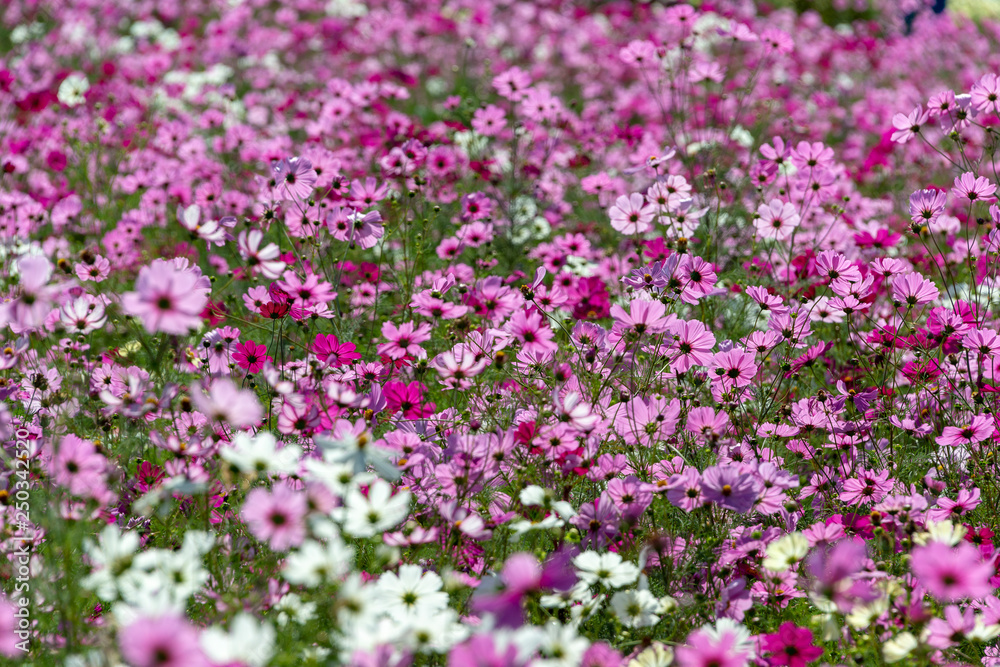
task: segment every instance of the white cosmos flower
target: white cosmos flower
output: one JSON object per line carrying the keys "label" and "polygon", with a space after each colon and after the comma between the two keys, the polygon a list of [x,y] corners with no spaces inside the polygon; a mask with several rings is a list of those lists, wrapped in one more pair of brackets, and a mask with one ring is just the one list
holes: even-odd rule
{"label": "white cosmos flower", "polygon": [[279,626],[285,626],[291,620],[299,624],[305,624],[316,616],[317,604],[314,602],[303,602],[300,596],[295,593],[287,593],[274,605],[274,609],[279,612],[277,619]]}
{"label": "white cosmos flower", "polygon": [[354,557],[354,550],[338,539],[331,539],[326,545],[314,540],[307,540],[298,550],[291,553],[286,559],[282,574],[286,580],[294,584],[301,584],[310,589],[326,581],[338,579],[349,570]]}
{"label": "white cosmos flower", "polygon": [[59,102],[69,107],[79,106],[85,102],[85,94],[89,89],[89,82],[85,75],[78,72],[71,74],[62,81],[58,90],[57,97]]}
{"label": "white cosmos flower", "polygon": [[392,488],[389,483],[381,480],[376,480],[369,486],[367,498],[357,487],[349,490],[345,498],[345,505],[342,512],[344,532],[350,536],[363,538],[372,537],[394,527],[404,520],[409,513],[411,493],[402,489],[392,496]]}
{"label": "white cosmos flower", "polygon": [[660,600],[647,590],[643,589],[630,589],[616,592],[612,597],[610,603],[615,614],[625,626],[641,628],[654,626],[659,620],[658,613],[662,606]]}
{"label": "white cosmos flower", "polygon": [[293,474],[298,472],[301,447],[289,444],[279,449],[274,434],[262,431],[254,435],[243,432],[238,433],[228,446],[223,446],[220,452],[221,457],[243,473],[278,473]]}
{"label": "white cosmos flower", "polygon": [[229,632],[217,627],[211,627],[201,631],[200,640],[202,648],[209,659],[216,664],[240,664],[252,667],[263,667],[269,662],[275,651],[275,631],[269,623],[260,621],[248,613],[240,613],[231,621]]}
{"label": "white cosmos flower", "polygon": [[465,640],[469,634],[469,629],[458,622],[458,614],[452,609],[447,608],[435,613],[411,617],[406,620],[407,636],[407,641],[417,652],[446,653],[455,645]]}
{"label": "white cosmos flower", "polygon": [[765,569],[774,572],[783,572],[806,556],[809,550],[809,541],[800,533],[796,532],[782,537],[771,543],[767,548],[766,556],[762,564]]}
{"label": "white cosmos flower", "polygon": [[887,663],[895,663],[903,660],[918,647],[918,640],[911,632],[902,632],[883,644],[883,655]]}
{"label": "white cosmos flower", "polygon": [[352,627],[362,619],[375,614],[372,592],[374,586],[366,584],[357,572],[348,575],[336,593],[337,607],[337,620],[341,627]]}
{"label": "white cosmos flower", "polygon": [[398,574],[390,572],[384,573],[375,585],[374,610],[388,615],[398,621],[434,614],[446,608],[448,604],[448,594],[442,591],[442,579],[435,572],[424,572],[420,566],[407,564],[400,567]]}
{"label": "white cosmos flower", "polygon": [[553,620],[548,623],[544,628],[536,628],[535,640],[537,649],[542,657],[531,664],[538,667],[573,667],[579,665],[584,654],[590,646],[589,640],[578,635],[575,627],[570,624],[563,624]]}
{"label": "white cosmos flower", "polygon": [[118,593],[117,577],[129,568],[140,542],[139,536],[133,532],[122,533],[115,524],[108,524],[101,533],[96,546],[89,538],[84,541],[84,550],[97,568],[84,578],[81,583],[86,588],[95,592],[100,599],[107,601],[114,600]]}
{"label": "white cosmos flower", "polygon": [[601,554],[594,551],[587,551],[573,559],[573,563],[578,569],[580,579],[589,584],[599,583],[610,588],[615,588],[635,583],[639,575],[639,568],[631,562],[624,561],[619,554],[612,552]]}
{"label": "white cosmos flower", "polygon": [[659,642],[655,642],[627,663],[627,667],[668,667],[673,663],[674,657],[674,652],[672,647],[663,644]]}

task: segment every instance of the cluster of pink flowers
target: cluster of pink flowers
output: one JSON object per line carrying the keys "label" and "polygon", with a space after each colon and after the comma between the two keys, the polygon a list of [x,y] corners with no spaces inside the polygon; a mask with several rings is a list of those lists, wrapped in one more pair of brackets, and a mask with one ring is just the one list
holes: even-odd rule
{"label": "cluster of pink flowers", "polygon": [[1000,386],[998,142],[1000,22],[971,20],[927,2],[831,2],[802,13],[761,2],[606,3],[336,0],[156,2],[15,0],[0,9],[0,514],[0,655],[34,664],[227,667],[302,664],[546,667],[748,667],[862,664],[1000,665],[1000,554],[997,550]]}

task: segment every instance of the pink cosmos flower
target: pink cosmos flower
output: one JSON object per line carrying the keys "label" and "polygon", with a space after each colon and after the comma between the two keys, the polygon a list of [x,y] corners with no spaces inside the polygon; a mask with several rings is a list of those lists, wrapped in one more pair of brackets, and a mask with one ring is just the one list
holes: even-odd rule
{"label": "pink cosmos flower", "polygon": [[89,257],[90,261],[83,261],[76,264],[74,268],[78,278],[83,281],[93,281],[96,283],[102,282],[110,275],[111,267],[110,263],[107,258],[99,255]]}
{"label": "pink cosmos flower", "polygon": [[326,362],[331,366],[336,367],[347,365],[362,358],[360,354],[356,352],[356,344],[349,342],[340,342],[335,334],[317,334],[313,347],[319,361]]}
{"label": "pink cosmos flower", "polygon": [[272,163],[273,176],[277,184],[277,191],[284,196],[291,199],[304,200],[310,196],[315,186],[318,177],[309,160],[298,157],[279,160]]}
{"label": "pink cosmos flower", "polygon": [[412,321],[404,323],[398,326],[388,321],[382,325],[381,331],[383,335],[389,342],[378,346],[378,352],[385,355],[394,360],[402,359],[408,355],[415,357],[421,356],[423,351],[419,344],[430,339],[431,325],[427,323],[423,323],[418,326]]}
{"label": "pink cosmos flower", "polygon": [[471,600],[471,607],[478,612],[486,612],[494,615],[499,626],[504,627],[518,627],[524,623],[522,607],[522,599],[532,591],[551,590],[566,591],[576,582],[576,575],[569,558],[561,552],[557,552],[542,565],[531,553],[515,553],[507,559],[500,574],[498,584],[490,590],[487,586],[481,586]]}
{"label": "pink cosmos flower", "polygon": [[953,646],[965,636],[973,631],[976,625],[976,617],[975,610],[971,607],[967,607],[963,612],[957,605],[948,605],[944,610],[944,619],[932,618],[927,626],[928,634],[926,641],[928,645],[944,650]]}
{"label": "pink cosmos flower", "polygon": [[478,133],[484,136],[491,137],[496,136],[502,132],[507,125],[506,116],[506,112],[501,108],[494,105],[489,105],[483,108],[477,109],[472,118],[472,128]]}
{"label": "pink cosmos flower", "polygon": [[774,666],[785,665],[789,667],[805,667],[808,663],[818,659],[823,653],[823,649],[812,644],[813,638],[812,632],[805,628],[801,628],[790,622],[785,622],[780,627],[777,633],[765,635],[762,642],[762,650],[772,654],[767,660],[769,664]]}
{"label": "pink cosmos flower", "polygon": [[440,375],[440,383],[450,389],[466,389],[472,386],[471,378],[480,374],[490,364],[490,359],[484,356],[477,359],[477,355],[470,349],[464,345],[457,345],[452,350],[439,354],[431,363]]}
{"label": "pink cosmos flower", "polygon": [[714,288],[717,278],[714,265],[700,258],[689,255],[683,255],[675,271],[675,276],[680,280],[682,289],[681,300],[693,306],[701,298],[710,294]]}
{"label": "pink cosmos flower", "polygon": [[684,646],[678,647],[675,654],[675,660],[678,667],[746,667],[749,660],[752,656],[750,651],[740,645],[739,638],[735,633],[730,632],[714,633],[704,630],[696,630],[689,635]]}
{"label": "pink cosmos flower", "polygon": [[536,354],[543,357],[547,357],[558,349],[558,345],[553,340],[554,335],[551,329],[543,324],[543,316],[535,309],[529,310],[525,308],[515,312],[502,329],[510,334],[521,343],[521,349],[528,354]]}
{"label": "pink cosmos flower", "polygon": [[17,327],[17,332],[41,327],[53,306],[53,300],[60,290],[58,286],[48,284],[52,276],[53,266],[46,257],[33,255],[20,258],[17,263],[19,273],[17,283],[19,297],[7,303],[0,302],[0,327],[7,323]]}
{"label": "pink cosmos flower", "polygon": [[947,195],[945,191],[933,189],[922,189],[912,193],[909,198],[909,211],[913,222],[929,225],[944,213],[947,202]]}
{"label": "pink cosmos flower", "polygon": [[190,397],[195,406],[205,417],[233,429],[240,429],[256,425],[262,417],[262,409],[254,393],[248,390],[241,390],[228,378],[221,378],[214,381],[209,387],[207,393],[197,390],[191,392]]}
{"label": "pink cosmos flower", "polygon": [[168,615],[161,617],[142,617],[120,630],[118,640],[122,655],[129,664],[135,667],[208,667],[209,663],[199,645],[198,631],[186,620],[178,616]]}
{"label": "pink cosmos flower", "polygon": [[737,465],[717,465],[707,468],[702,474],[702,493],[706,499],[717,504],[724,509],[729,509],[739,513],[746,513],[751,509],[760,495],[761,485],[753,475],[742,472]]}
{"label": "pink cosmos flower", "polygon": [[818,273],[827,277],[831,283],[840,279],[850,282],[857,282],[862,280],[862,275],[859,268],[842,254],[833,250],[827,250],[817,254],[816,261],[816,266]]}
{"label": "pink cosmos flower", "polygon": [[667,498],[670,503],[688,512],[695,510],[708,502],[702,493],[701,476],[698,470],[689,467],[671,476],[667,484]]}
{"label": "pink cosmos flower", "polygon": [[971,490],[963,489],[959,491],[955,500],[943,496],[937,499],[937,506],[928,510],[926,515],[928,520],[937,522],[948,520],[955,522],[961,522],[962,518],[973,510],[980,504],[981,492],[978,487]]}
{"label": "pink cosmos flower", "polygon": [[938,298],[939,292],[934,283],[915,272],[898,275],[893,281],[892,292],[894,300],[909,307],[926,304],[931,302]]}
{"label": "pink cosmos flower", "polygon": [[637,337],[662,333],[667,330],[667,321],[665,315],[665,306],[659,301],[649,301],[641,299],[633,299],[629,304],[629,311],[627,312],[618,304],[611,306],[610,313],[615,320],[615,324],[612,331],[612,339],[620,339],[630,332],[634,333]]}
{"label": "pink cosmos flower", "polygon": [[615,204],[609,211],[611,225],[615,230],[627,235],[642,234],[649,230],[652,222],[656,215],[656,207],[647,203],[642,194],[633,193],[627,196],[623,195],[616,200]]}
{"label": "pink cosmos flower", "polygon": [[248,340],[241,344],[237,344],[233,353],[233,358],[239,367],[252,374],[260,372],[266,362],[274,361],[272,357],[266,355],[267,350],[266,346],[257,343],[251,340]]}
{"label": "pink cosmos flower", "polygon": [[758,368],[754,361],[754,355],[738,349],[716,353],[713,357],[709,373],[713,381],[718,383],[727,391],[733,388],[741,388],[749,385],[752,381],[757,372]]}
{"label": "pink cosmos flower", "polygon": [[772,199],[767,205],[761,204],[757,210],[758,216],[754,221],[754,226],[761,237],[775,239],[779,241],[786,239],[799,224],[800,218],[794,206],[788,202],[784,202],[779,199]]}
{"label": "pink cosmos flower", "polygon": [[972,107],[981,112],[990,112],[988,111],[1000,112],[1000,79],[995,73],[987,73],[980,78],[973,86],[971,90],[971,101]]}
{"label": "pink cosmos flower", "polygon": [[188,268],[186,260],[173,261],[156,260],[141,269],[135,283],[136,291],[122,294],[122,308],[129,314],[140,318],[146,330],[152,333],[164,333],[182,335],[197,327],[201,321],[201,314],[208,303],[211,284],[197,267]]}
{"label": "pink cosmos flower", "polygon": [[104,486],[103,476],[106,469],[106,460],[96,449],[92,441],[82,439],[70,433],[62,438],[55,456],[50,461],[49,470],[57,483],[66,487],[74,495],[86,495],[91,488]]}
{"label": "pink cosmos flower", "polygon": [[724,435],[729,430],[730,422],[727,412],[722,411],[716,412],[712,407],[697,407],[689,411],[685,429],[695,434],[700,441],[708,439],[716,440]]}
{"label": "pink cosmos flower", "polygon": [[875,471],[869,470],[864,470],[859,473],[858,477],[844,480],[843,489],[839,496],[841,501],[852,504],[861,503],[871,503],[881,501],[892,488],[894,480],[890,479],[888,470]]}
{"label": "pink cosmos flower", "polygon": [[936,438],[936,443],[943,446],[960,446],[974,444],[990,438],[994,433],[995,427],[993,418],[989,415],[976,415],[966,424],[959,426],[950,426],[944,427],[942,434]]}
{"label": "pink cosmos flower", "polygon": [[993,592],[990,580],[994,573],[994,566],[988,561],[983,561],[977,547],[964,541],[955,547],[936,541],[913,550],[910,567],[919,582],[933,595],[943,601],[956,601],[968,598],[981,598]]}
{"label": "pink cosmos flower", "polygon": [[972,201],[994,201],[993,195],[996,190],[996,185],[990,183],[987,178],[980,176],[977,177],[973,172],[965,172],[960,177],[956,177],[954,181],[954,186],[951,192],[955,197]]}
{"label": "pink cosmos flower", "polygon": [[280,483],[275,485],[271,491],[261,488],[255,488],[247,494],[242,510],[242,517],[253,534],[262,541],[266,541],[274,551],[283,551],[291,547],[301,545],[306,535],[305,517],[308,511],[306,494],[291,489],[287,484]]}
{"label": "pink cosmos flower", "polygon": [[685,372],[693,366],[707,366],[712,362],[713,356],[712,349],[716,343],[716,338],[705,326],[702,322],[695,320],[679,322],[671,326],[671,331],[673,335],[671,369],[677,372]]}
{"label": "pink cosmos flower", "polygon": [[240,255],[246,262],[253,274],[258,274],[268,279],[273,280],[281,277],[287,266],[285,262],[280,260],[280,249],[276,244],[270,243],[262,248],[260,247],[263,240],[263,232],[256,229],[247,231],[243,230],[238,237],[238,247]]}
{"label": "pink cosmos flower", "polygon": [[671,400],[661,397],[645,398],[638,396],[620,405],[614,417],[615,431],[622,436],[625,442],[630,445],[654,446],[667,438],[675,432],[681,409],[680,403],[676,398]]}
{"label": "pink cosmos flower", "polygon": [[408,385],[401,382],[390,382],[385,385],[382,390],[389,414],[394,414],[398,411],[402,411],[405,419],[421,419],[434,413],[435,403],[422,404],[423,396],[426,386],[418,381],[411,381]]}
{"label": "pink cosmos flower", "polygon": [[917,107],[908,114],[896,113],[892,120],[894,131],[891,136],[891,141],[902,144],[906,143],[915,137],[920,131],[921,126],[927,122],[929,116],[928,112],[921,107]]}

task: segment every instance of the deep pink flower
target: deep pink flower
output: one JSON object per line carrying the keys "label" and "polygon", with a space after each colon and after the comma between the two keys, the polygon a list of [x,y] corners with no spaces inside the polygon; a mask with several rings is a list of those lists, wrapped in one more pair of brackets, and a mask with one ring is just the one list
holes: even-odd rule
{"label": "deep pink flower", "polygon": [[779,628],[778,633],[765,635],[762,644],[763,651],[773,654],[767,658],[769,665],[786,665],[790,667],[804,667],[808,663],[818,659],[823,653],[823,649],[812,644],[813,636],[812,632],[805,628],[801,628],[790,622],[785,622]]}
{"label": "deep pink flower", "polygon": [[239,367],[252,374],[260,372],[266,362],[273,361],[271,356],[266,355],[267,350],[266,346],[257,343],[251,340],[248,340],[241,344],[237,344],[233,353],[233,358]]}
{"label": "deep pink flower", "polygon": [[412,381],[408,384],[394,381],[388,383],[383,387],[382,392],[386,402],[386,407],[391,415],[401,410],[406,419],[421,419],[434,413],[435,403],[422,404],[423,396],[427,386],[418,381]]}
{"label": "deep pink flower", "polygon": [[360,359],[361,355],[356,352],[356,344],[349,342],[340,342],[335,334],[317,334],[313,348],[319,361],[328,363],[334,367],[344,366]]}

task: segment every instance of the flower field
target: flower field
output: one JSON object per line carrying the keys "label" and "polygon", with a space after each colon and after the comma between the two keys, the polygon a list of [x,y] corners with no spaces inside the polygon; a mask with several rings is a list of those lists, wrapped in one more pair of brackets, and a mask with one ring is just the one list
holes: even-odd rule
{"label": "flower field", "polygon": [[1000,202],[1000,15],[986,3],[877,0],[808,2],[563,0],[11,0],[0,7],[0,544],[0,662],[43,667],[422,667],[716,667],[1000,664]]}

